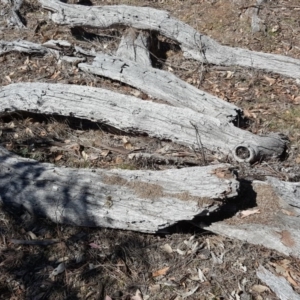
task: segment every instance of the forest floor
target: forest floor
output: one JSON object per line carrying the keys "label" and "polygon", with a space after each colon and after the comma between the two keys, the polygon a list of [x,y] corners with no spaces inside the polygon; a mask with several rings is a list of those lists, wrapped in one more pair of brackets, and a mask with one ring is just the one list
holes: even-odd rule
{"label": "forest floor", "polygon": [[[276,295],[256,277],[257,266],[262,265],[279,273],[287,269],[290,275],[288,279],[295,290],[300,293],[300,261],[292,257],[287,257],[273,250],[213,234],[186,222],[179,223],[162,234],[153,235],[102,228],[95,229],[53,224],[48,220],[34,218],[27,214],[18,215],[2,206],[0,210],[0,299],[136,299],[243,299],[278,299]],[[300,147],[300,80],[246,68],[205,65],[186,58],[175,44],[161,37],[161,50],[153,54],[155,66],[171,72],[196,87],[241,107],[249,121],[245,129],[257,134],[280,132],[288,136],[291,142],[286,160],[255,165],[241,171],[241,175],[256,179],[258,167],[261,174],[276,176],[283,180],[299,181]],[[146,149],[148,153],[160,153],[189,152],[194,165],[201,165],[202,161],[192,150],[169,142],[143,136],[129,135],[96,123],[70,118],[47,116],[19,112],[0,116],[0,143],[9,150],[22,156],[67,167],[141,169],[161,170],[167,168],[177,168],[181,166],[145,160],[134,161],[123,150]],[[300,59],[300,5],[298,0],[285,0],[265,1],[259,12],[259,17],[262,21],[261,30],[253,34],[251,28],[251,19],[255,1],[237,0],[126,0],[92,0],[92,5],[110,5],[123,4],[152,7],[169,11],[174,16],[224,45],[284,55]],[[0,20],[0,41],[22,39],[38,43],[42,43],[52,39],[66,40],[85,49],[91,49],[112,54],[117,48],[124,29],[114,28],[105,30],[86,28],[71,28],[54,24],[36,0],[25,0],[19,12],[27,28],[19,29],[8,26],[5,19]],[[106,88],[139,97],[145,101],[153,99],[131,87],[114,81],[80,71],[76,66],[65,62],[58,63],[56,57],[46,56],[42,57],[17,53],[8,53],[0,57],[0,86],[21,82],[38,82],[78,84]],[[54,240],[52,245],[26,245],[20,241],[33,241],[42,239]],[[10,7],[0,0],[3,17]],[[52,273],[59,266],[59,274]]]}

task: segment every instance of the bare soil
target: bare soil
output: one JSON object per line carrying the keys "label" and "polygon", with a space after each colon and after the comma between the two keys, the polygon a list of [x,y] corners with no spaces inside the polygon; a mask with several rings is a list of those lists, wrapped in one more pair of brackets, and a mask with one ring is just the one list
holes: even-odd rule
{"label": "bare soil", "polygon": [[[255,271],[260,264],[282,275],[284,269],[290,274],[289,281],[296,291],[300,293],[300,279],[299,260],[282,255],[272,250],[219,236],[203,231],[194,224],[183,222],[158,235],[150,235],[117,230],[82,228],[58,225],[5,207],[0,207],[0,299],[202,299],[278,299],[256,276]],[[158,170],[204,164],[202,154],[167,141],[162,141],[145,136],[129,135],[103,125],[83,120],[18,112],[0,115],[0,143],[8,149],[22,156],[53,163],[59,166],[95,168],[151,169]],[[283,161],[273,161],[252,166],[234,165],[242,180],[263,179],[268,174],[284,180],[300,181],[300,81],[252,69],[204,65],[184,58],[177,45],[159,36],[161,49],[152,55],[155,66],[169,71],[195,86],[241,107],[249,121],[244,128],[258,134],[276,131],[286,134],[291,142],[287,158]],[[237,0],[138,0],[94,0],[83,3],[97,5],[123,4],[153,7],[170,11],[172,15],[225,45],[285,55],[300,59],[300,6],[298,0],[285,0],[265,1],[258,15],[263,22],[262,31],[251,33],[251,19],[255,1]],[[62,39],[86,49],[112,53],[117,49],[124,27],[102,30],[87,28],[70,28],[54,24],[35,0],[25,0],[20,12],[27,29],[18,29],[7,25],[5,18],[0,19],[0,40],[24,39],[39,43],[52,39]],[[16,82],[56,82],[101,87],[140,97],[143,101],[157,101],[131,87],[101,77],[83,73],[74,65],[58,61],[53,57],[41,57],[16,53],[0,56],[0,86]],[[260,199],[247,198],[247,189],[245,184],[244,201],[237,201],[235,210],[217,218],[228,218],[228,223],[236,221],[233,217],[237,210],[256,206],[265,207],[266,222],[271,221],[274,194],[270,190]],[[142,151],[163,156],[165,160],[130,159],[129,154]],[[210,163],[229,160],[225,158],[220,159],[207,154],[206,160]],[[38,240],[51,240],[53,245],[38,245]],[[9,10],[8,5],[0,4],[4,16]],[[59,266],[63,269],[59,274],[53,276],[53,270]],[[255,215],[247,220],[255,222]]]}

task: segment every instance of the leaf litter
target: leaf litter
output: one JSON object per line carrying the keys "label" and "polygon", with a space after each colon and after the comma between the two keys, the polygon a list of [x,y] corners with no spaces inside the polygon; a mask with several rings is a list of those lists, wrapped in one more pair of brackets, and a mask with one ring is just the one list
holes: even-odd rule
{"label": "leaf litter", "polygon": [[[174,234],[150,235],[115,230],[80,228],[53,224],[45,220],[36,220],[31,216],[9,214],[1,207],[0,214],[0,269],[0,299],[98,299],[103,293],[103,299],[248,299],[250,294],[256,299],[278,299],[272,291],[258,280],[255,271],[259,265],[263,265],[283,277],[299,292],[299,261],[264,248],[210,234],[188,224],[179,224]],[[167,166],[143,160],[131,162],[125,154],[120,154],[116,149],[131,150],[144,147],[151,153],[159,153],[163,155],[194,155],[193,151],[170,143],[144,137],[128,136],[91,125],[66,118],[29,116],[17,114],[0,119],[1,141],[8,149],[21,155],[61,166],[99,168],[121,167],[127,169],[163,169],[177,166]],[[295,80],[261,72],[236,68],[201,67],[196,63],[184,59],[180,53],[169,49],[163,67],[190,83],[217,96],[241,106],[250,120],[249,130],[255,133],[263,133],[267,131],[282,131],[290,136],[292,143],[290,155],[284,167],[288,168],[299,161],[300,123],[299,96],[300,83]],[[276,1],[276,5],[270,4],[261,10],[260,18],[264,18],[268,32],[249,33],[250,24],[247,12],[250,1],[134,1],[98,1],[92,3],[100,5],[115,4],[149,5],[171,11],[173,15],[222,43],[262,51],[278,53],[300,58],[299,28],[293,25],[299,18],[298,1]],[[1,85],[22,81],[42,80],[48,82],[60,82],[105,87],[142,97],[140,92],[106,79],[83,75],[75,68],[48,58],[11,53],[6,55],[2,63]],[[78,44],[74,36],[70,37],[69,30],[46,21],[34,36],[30,36],[29,31],[24,32],[24,38],[38,42],[56,37]],[[27,0],[21,11],[28,21],[28,28],[36,28],[36,18],[44,19],[36,1]],[[109,52],[117,46],[120,36],[112,29],[95,32],[104,40],[103,45],[93,42],[94,46]],[[0,39],[14,39],[20,35],[7,27],[0,27]],[[244,219],[253,218],[259,210],[244,210]],[[287,232],[279,232],[284,243],[292,243]],[[111,150],[95,145],[96,138],[107,144]],[[56,241],[51,244],[28,243],[27,242],[51,241]],[[91,41],[82,41],[82,46],[89,48]],[[258,173],[254,165],[252,173]],[[221,171],[218,176],[226,176]],[[9,241],[23,241],[16,243]]]}

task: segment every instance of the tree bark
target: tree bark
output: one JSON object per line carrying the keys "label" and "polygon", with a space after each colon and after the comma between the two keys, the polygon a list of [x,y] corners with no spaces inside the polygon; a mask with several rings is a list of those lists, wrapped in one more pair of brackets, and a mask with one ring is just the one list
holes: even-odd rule
{"label": "tree bark", "polygon": [[287,141],[279,135],[273,134],[266,136],[258,136],[240,129],[229,123],[222,123],[217,119],[198,113],[186,108],[179,108],[147,101],[143,101],[134,97],[120,94],[104,89],[73,85],[38,83],[17,83],[0,88],[0,111],[5,112],[23,110],[36,113],[53,114],[83,118],[106,124],[127,132],[145,133],[150,136],[165,139],[203,151],[207,149],[223,155],[230,156],[239,161],[249,162],[281,156],[285,150]]}
{"label": "tree bark", "polygon": [[179,107],[186,107],[205,115],[211,116],[225,122],[231,122],[238,123],[243,112],[238,107],[212,95],[196,88],[168,72],[163,70],[156,69],[142,65],[130,60],[118,57],[98,53],[92,64],[80,63],[78,66],[81,70],[120,81],[136,88],[158,99],[164,100],[173,105]]}
{"label": "tree bark", "polygon": [[162,171],[118,170],[101,170],[58,168],[51,164],[41,163],[29,159],[21,158],[0,147],[0,198],[3,204],[16,209],[24,209],[32,214],[46,217],[55,222],[72,224],[80,226],[100,226],[154,233],[175,223],[182,220],[190,220],[199,215],[205,216],[219,207],[224,199],[236,196],[239,186],[238,182],[229,170],[229,165],[223,164],[212,166],[188,168]]}
{"label": "tree bark", "polygon": [[149,49],[149,38],[148,33],[138,32],[132,28],[128,28],[123,35],[117,51],[115,56],[133,61],[140,65],[145,66],[151,67],[150,53],[148,47]]}
{"label": "tree bark", "polygon": [[83,26],[99,28],[108,28],[112,26],[122,25],[144,30],[155,31],[173,40],[178,42],[187,57],[195,59],[205,63],[229,66],[240,66],[261,69],[294,78],[300,78],[300,60],[291,58],[286,56],[252,51],[240,48],[234,48],[221,45],[212,39],[198,32],[190,26],[183,22],[170,16],[168,12],[147,7],[139,7],[122,5],[86,7],[77,5],[70,5],[54,0],[38,0],[43,7],[53,12],[52,19],[55,23],[71,26]]}

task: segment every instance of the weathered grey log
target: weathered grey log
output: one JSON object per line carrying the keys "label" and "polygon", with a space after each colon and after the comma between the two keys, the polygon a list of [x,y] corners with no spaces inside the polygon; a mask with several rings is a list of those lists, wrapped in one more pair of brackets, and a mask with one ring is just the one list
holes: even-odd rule
{"label": "weathered grey log", "polygon": [[52,20],[59,24],[71,26],[85,26],[99,28],[107,28],[116,25],[121,25],[141,29],[155,31],[179,43],[186,56],[201,61],[201,62],[227,66],[234,65],[255,68],[273,72],[295,78],[300,78],[300,60],[281,55],[270,54],[252,51],[240,48],[234,48],[221,45],[212,39],[198,32],[190,26],[175,18],[171,17],[170,13],[163,11],[147,7],[138,7],[121,5],[113,6],[102,6],[86,7],[74,5],[69,5],[56,0],[39,0],[43,7],[53,12],[52,16]]}
{"label": "weathered grey log", "polygon": [[290,284],[289,283],[285,278],[281,276],[277,276],[260,265],[256,272],[258,278],[268,286],[269,286],[272,291],[276,294],[279,299],[284,300],[300,300],[300,295],[294,291]]}
{"label": "weathered grey log", "polygon": [[[169,102],[170,104],[181,107],[187,107],[205,114],[210,115],[225,121],[233,121],[237,123],[242,113],[238,107],[208,93],[201,91],[181,80],[174,75],[168,72],[140,65],[132,61],[113,56],[98,53],[97,57],[92,66],[85,64],[80,64],[80,69],[104,76],[126,83],[139,89],[155,97]],[[55,57],[65,61],[78,64],[80,61],[84,61],[84,58],[64,56],[60,57],[60,51],[63,46],[72,46],[64,41],[56,40],[52,40],[48,41],[42,45],[22,40],[10,42],[0,41],[0,55],[14,51],[42,55],[53,53]],[[137,44],[138,46],[142,39],[139,34],[138,39],[140,40]],[[145,58],[140,63],[146,64]],[[124,64],[126,64],[126,68],[124,70]]]}
{"label": "weathered grey log", "polygon": [[293,210],[293,214],[300,217],[300,182],[285,182],[273,177],[267,177],[267,181],[272,187],[275,191],[278,196],[289,206],[289,208]]}
{"label": "weathered grey log", "polygon": [[21,20],[19,16],[19,11],[23,3],[23,0],[12,0],[8,1],[3,1],[5,5],[6,4],[10,4],[10,15],[8,19],[7,20],[8,25],[12,26],[16,26],[21,29],[26,27]]}
{"label": "weathered grey log", "polygon": [[212,117],[198,113],[186,108],[180,108],[141,100],[132,96],[125,95],[103,89],[84,86],[40,83],[19,83],[5,86],[0,88],[0,112],[23,110],[38,113],[55,114],[78,117],[107,124],[126,132],[145,133],[152,137],[170,140],[180,144],[203,150],[206,149],[238,159],[242,161],[250,162],[267,158],[280,156],[285,150],[287,141],[279,135],[273,134],[266,136],[258,136],[246,131],[242,130],[227,122],[223,123]]}
{"label": "weathered grey log", "polygon": [[103,54],[97,54],[92,64],[81,63],[77,66],[84,71],[117,80],[132,86],[158,99],[164,100],[173,105],[179,107],[186,107],[200,113],[220,119],[222,121],[238,123],[242,113],[241,109],[234,105],[203,91],[202,91],[180,79],[172,73],[162,70],[156,69],[142,65],[130,60],[114,56]]}
{"label": "weathered grey log", "polygon": [[[265,217],[257,218],[252,221],[246,220],[251,217],[241,219],[235,218],[234,224],[229,224],[225,221],[216,222],[204,228],[215,233],[232,238],[236,238],[253,244],[262,245],[268,248],[274,249],[286,255],[291,255],[300,258],[300,217],[299,213],[300,199],[298,196],[300,192],[300,182],[294,183],[283,182],[277,179],[272,178],[268,178],[269,184],[265,182],[255,182],[253,187],[257,197],[264,197],[264,201],[268,201],[268,204],[264,203],[262,207],[258,206],[260,213],[265,215]],[[263,210],[272,205],[274,208],[266,214]]]}
{"label": "weathered grey log", "polygon": [[117,51],[116,56],[126,59],[131,60],[143,66],[147,66],[151,67],[150,53],[148,48],[149,46],[149,34],[142,32],[138,33],[137,31],[132,28],[128,28],[123,35]]}
{"label": "weathered grey log", "polygon": [[39,44],[30,42],[25,40],[19,40],[10,42],[4,41],[0,41],[0,55],[1,55],[12,52],[19,52],[24,53],[41,55],[45,55],[51,53],[52,53],[56,55],[58,53],[53,50],[51,50]]}
{"label": "weathered grey log", "polygon": [[[101,170],[60,168],[53,165],[19,157],[0,147],[0,199],[3,204],[15,209],[24,209],[32,214],[46,217],[55,222],[72,224],[82,226],[100,226],[154,233],[181,220],[190,220],[199,215],[205,216],[222,205],[222,199],[236,196],[240,184],[228,170],[229,166],[225,164],[203,167],[199,167],[160,171],[120,170]],[[218,176],[219,172],[228,171],[226,177]]]}
{"label": "weathered grey log", "polygon": [[24,40],[20,40],[16,41],[9,42],[5,41],[0,41],[0,56],[12,52],[16,52],[32,54],[44,56],[42,55],[53,54],[56,58],[70,63],[77,64],[80,62],[83,62],[87,59],[84,57],[60,56],[60,51],[65,47],[71,47],[71,44],[65,41],[61,40],[50,40],[42,45]]}

